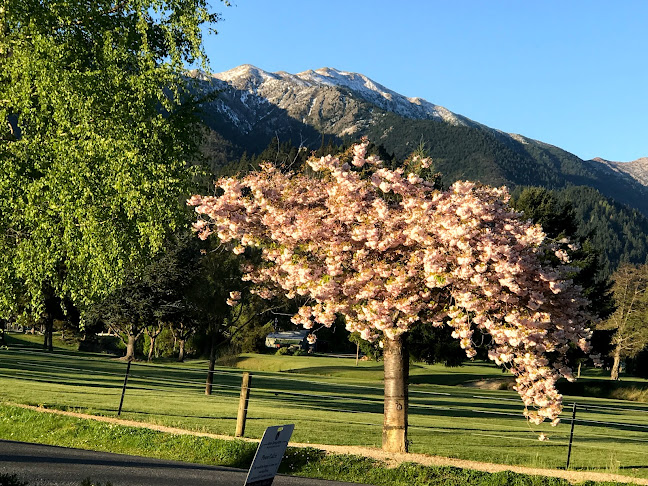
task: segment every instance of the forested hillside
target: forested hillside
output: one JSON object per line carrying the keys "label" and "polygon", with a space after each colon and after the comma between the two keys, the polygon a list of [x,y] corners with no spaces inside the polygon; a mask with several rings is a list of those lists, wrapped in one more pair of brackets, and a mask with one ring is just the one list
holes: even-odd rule
{"label": "forested hillside", "polygon": [[648,189],[636,181],[626,177],[611,177],[608,171],[604,171],[559,148],[521,137],[513,138],[507,134],[480,127],[458,126],[427,120],[404,119],[393,114],[387,114],[365,133],[371,140],[381,144],[398,158],[404,158],[422,143],[443,175],[443,180],[447,183],[460,179],[478,180],[487,184],[515,186],[540,186],[552,189],[561,189],[572,186],[591,186],[602,194],[641,211],[644,215],[648,215]]}

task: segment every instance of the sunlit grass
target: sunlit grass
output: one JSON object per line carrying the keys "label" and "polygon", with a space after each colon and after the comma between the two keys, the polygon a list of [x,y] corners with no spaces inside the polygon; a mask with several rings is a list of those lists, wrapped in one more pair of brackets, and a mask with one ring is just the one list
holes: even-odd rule
{"label": "sunlit grass", "polygon": [[[22,441],[37,441],[42,443],[184,461],[196,463],[249,469],[257,444],[236,440],[223,440],[212,438],[166,433],[145,429],[105,423],[71,417],[41,413],[16,407],[0,405],[0,436]],[[386,486],[465,486],[477,484],[488,486],[502,486],[514,484],[518,486],[569,486],[568,481],[561,479],[520,474],[509,471],[494,473],[451,467],[424,466],[417,464],[405,463],[393,468],[381,461],[352,455],[326,454],[314,448],[299,448],[289,447],[282,461],[279,472],[306,477],[328,479]],[[603,486],[610,483],[587,482],[588,486]]]}
{"label": "sunlit grass", "polygon": [[[482,364],[471,364],[457,369],[423,365],[412,366],[409,412],[411,451],[474,460],[552,468],[565,467],[570,417],[568,410],[562,414],[564,422],[554,428],[547,425],[531,426],[523,418],[521,401],[515,392],[452,386],[462,382],[501,377],[501,372],[495,367]],[[382,419],[382,370],[380,362],[360,362],[356,369],[354,359],[335,358],[244,355],[239,361],[239,367],[252,370],[252,389],[245,436],[259,438],[267,426],[295,422],[294,442],[380,446]],[[218,368],[215,375],[213,396],[204,396],[205,361],[194,361],[184,364],[159,364],[133,363],[121,418],[198,431],[234,435],[242,369]],[[11,349],[0,351],[0,388],[5,402],[45,406],[49,408],[76,410],[104,416],[116,416],[126,367],[122,360],[87,354],[82,356],[66,351],[46,353]],[[577,397],[577,419],[593,422],[577,422],[571,466],[576,469],[589,469],[648,477],[648,407],[637,403]],[[550,437],[546,443],[537,439],[540,432]],[[615,412],[619,406],[639,411]]]}

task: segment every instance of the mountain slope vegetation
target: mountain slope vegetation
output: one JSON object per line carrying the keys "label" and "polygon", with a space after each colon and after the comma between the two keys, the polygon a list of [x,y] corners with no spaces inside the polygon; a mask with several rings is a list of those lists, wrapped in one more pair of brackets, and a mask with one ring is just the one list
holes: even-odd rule
{"label": "mountain slope vegetation", "polygon": [[312,151],[323,152],[349,145],[365,135],[377,146],[383,158],[402,160],[421,146],[432,158],[445,186],[463,178],[497,186],[505,185],[512,189],[537,186],[555,191],[557,197],[571,201],[581,223],[579,229],[603,255],[603,272],[608,275],[622,260],[642,264],[648,255],[648,187],[618,164],[613,166],[602,160],[584,161],[575,155],[549,144],[490,128],[420,99],[406,98],[360,75],[327,68],[296,74],[269,73],[247,65],[214,76],[205,90],[218,89],[218,98],[202,113],[208,134],[204,152],[214,173],[230,173],[255,167],[261,159],[296,164]]}

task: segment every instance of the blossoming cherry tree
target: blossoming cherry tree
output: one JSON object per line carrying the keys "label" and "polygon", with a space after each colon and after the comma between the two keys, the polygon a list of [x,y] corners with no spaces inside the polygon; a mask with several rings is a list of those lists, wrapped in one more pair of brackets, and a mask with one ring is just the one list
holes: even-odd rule
{"label": "blossoming cherry tree", "polygon": [[[217,181],[217,196],[194,195],[188,202],[200,216],[194,227],[203,239],[214,233],[237,254],[252,246],[261,250],[261,264],[246,266],[244,278],[254,283],[256,292],[264,299],[278,294],[308,299],[292,320],[310,329],[317,323],[331,327],[338,314],[344,317],[348,331],[359,332],[364,340],[381,340],[384,348],[385,390],[383,448],[390,451],[407,451],[407,389],[408,357],[403,347],[405,333],[420,322],[450,327],[469,357],[477,355],[472,338],[476,331],[491,335],[489,358],[513,372],[526,416],[535,424],[547,419],[557,423],[562,401],[555,385],[559,377],[574,379],[565,354],[573,346],[589,353],[589,315],[579,289],[566,279],[566,255],[548,244],[540,227],[524,220],[508,206],[507,190],[459,181],[443,192],[417,174],[430,163],[426,158],[412,157],[404,168],[388,169],[376,156],[367,156],[367,140],[341,155],[310,159],[306,170],[285,173],[269,164],[243,177],[226,177]],[[555,267],[548,263],[553,254],[564,261]]]}

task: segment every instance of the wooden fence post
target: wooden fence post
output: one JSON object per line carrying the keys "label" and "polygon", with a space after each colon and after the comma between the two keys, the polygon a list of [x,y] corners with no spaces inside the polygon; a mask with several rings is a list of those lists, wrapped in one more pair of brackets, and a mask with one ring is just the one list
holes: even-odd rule
{"label": "wooden fence post", "polygon": [[574,401],[573,406],[573,410],[571,424],[571,428],[568,449],[568,454],[567,458],[566,467],[565,469],[568,469],[569,467],[571,455],[574,430],[576,411],[576,404]]}
{"label": "wooden fence post", "polygon": [[235,437],[242,437],[244,436],[247,413],[251,382],[251,377],[248,372],[244,372],[242,378],[242,384],[239,403],[237,419],[237,423]]}
{"label": "wooden fence post", "polygon": [[131,364],[131,360],[129,360],[127,364],[127,366],[123,387],[120,402],[118,412],[118,416],[122,415],[121,414],[124,397],[127,385],[128,378],[130,370]]}

